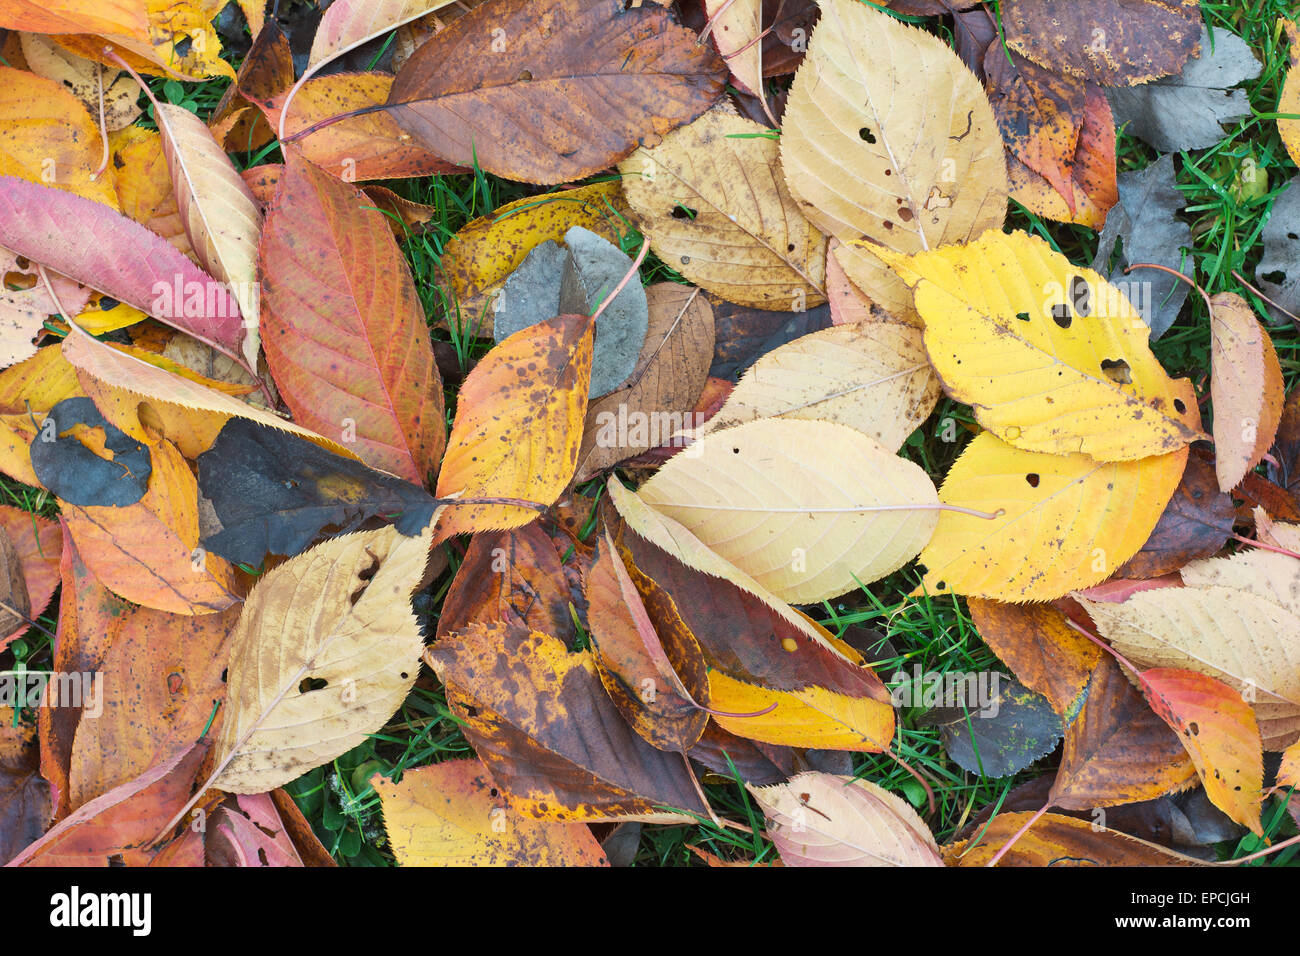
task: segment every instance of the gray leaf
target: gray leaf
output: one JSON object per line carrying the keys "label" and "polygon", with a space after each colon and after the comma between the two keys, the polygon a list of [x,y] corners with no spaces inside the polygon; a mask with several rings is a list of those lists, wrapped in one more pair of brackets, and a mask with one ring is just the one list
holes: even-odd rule
{"label": "gray leaf", "polygon": [[[1263,292],[1289,312],[1300,315],[1300,176],[1291,181],[1275,199],[1269,219],[1262,231],[1264,254],[1256,270],[1257,282]],[[1276,320],[1282,321],[1286,316],[1270,306],[1270,312]]]}
{"label": "gray leaf", "polygon": [[1174,323],[1188,294],[1188,286],[1174,277],[1156,270],[1138,270],[1126,275],[1124,269],[1135,263],[1155,263],[1190,275],[1191,228],[1176,215],[1184,206],[1183,196],[1175,184],[1173,155],[1167,154],[1144,170],[1123,173],[1118,176],[1119,201],[1108,213],[1092,268],[1105,276],[1117,241],[1122,239],[1122,253],[1114,270],[1109,272],[1108,280],[1127,295],[1151,330],[1151,340],[1158,339]]}
{"label": "gray leaf", "polygon": [[1261,65],[1242,38],[1225,30],[1216,30],[1212,50],[1209,34],[1202,28],[1201,48],[1203,56],[1189,61],[1180,75],[1137,86],[1107,90],[1117,128],[1126,124],[1126,131],[1163,152],[1207,148],[1216,144],[1225,136],[1221,124],[1234,123],[1252,114],[1250,104],[1245,91],[1229,89],[1246,80],[1260,76]]}
{"label": "gray leaf", "polygon": [[1062,722],[1045,697],[1031,691],[1012,679],[1003,678],[998,683],[994,699],[979,706],[933,708],[918,720],[918,725],[938,725],[949,756],[962,769],[991,778],[1005,777],[1018,772],[1052,751],[1063,736]]}

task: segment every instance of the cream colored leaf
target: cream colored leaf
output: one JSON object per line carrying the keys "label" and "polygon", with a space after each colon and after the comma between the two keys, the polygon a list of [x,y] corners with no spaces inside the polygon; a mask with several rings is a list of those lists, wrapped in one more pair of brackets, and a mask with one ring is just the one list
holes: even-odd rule
{"label": "cream colored leaf", "polygon": [[626,197],[657,255],[688,279],[727,300],[756,308],[797,311],[825,302],[826,240],[792,200],[781,174],[777,143],[754,121],[720,110],[709,111],[693,122],[670,133],[653,149],[640,148],[619,165]]}
{"label": "cream colored leaf", "polygon": [[[829,235],[845,241],[869,239],[897,252],[909,254],[968,239],[1003,224],[1007,200],[1007,173],[1001,136],[984,89],[943,40],[854,0],[820,0],[821,17],[812,34],[805,60],[797,72],[783,118],[781,159],[790,192],[813,224]],[[911,314],[911,295],[885,265],[867,250],[868,243],[854,242],[836,252],[851,280],[881,307],[902,318]]]}
{"label": "cream colored leaf", "polygon": [[767,833],[787,866],[944,866],[932,834],[914,810],[900,798],[867,781],[813,771],[798,774],[785,783],[764,787],[747,787],[763,809],[768,822]]}
{"label": "cream colored leaf", "polygon": [[719,52],[727,63],[738,88],[754,96],[761,96],[763,75],[762,64],[763,31],[762,24],[763,0],[704,0],[704,9],[711,23],[711,36]]}
{"label": "cream colored leaf", "polygon": [[372,39],[379,37],[406,23],[451,4],[455,0],[336,0],[323,15],[317,28],[309,55],[308,66],[313,72],[321,65]]}
{"label": "cream colored leaf", "polygon": [[816,643],[843,657],[843,652],[833,646],[818,625],[766,589],[749,575],[713,551],[683,525],[648,506],[636,493],[624,487],[617,477],[611,477],[606,486],[607,492],[616,510],[631,530],[685,565],[709,575],[726,580],[758,598]]}
{"label": "cream colored leaf", "polygon": [[1211,391],[1214,407],[1215,466],[1220,490],[1230,492],[1262,459],[1272,445],[1280,422],[1285,398],[1282,371],[1269,335],[1260,325],[1249,303],[1236,293],[1223,292],[1211,297]]}
{"label": "cream colored leaf", "polygon": [[1139,667],[1168,667],[1183,668],[1212,676],[1239,690],[1254,706],[1266,750],[1281,750],[1296,740],[1296,720],[1300,715],[1300,616],[1254,591],[1201,583],[1198,587],[1152,589],[1133,594],[1121,604],[1080,600],[1101,633],[1113,647]]}
{"label": "cream colored leaf", "polygon": [[745,373],[719,412],[696,432],[701,435],[758,418],[803,419],[836,422],[863,432],[889,451],[896,452],[908,436],[927,419],[939,399],[940,390],[922,344],[921,332],[913,326],[889,322],[865,322],[852,325],[838,325],[806,335],[765,354]]}
{"label": "cream colored leaf", "polygon": [[[1256,548],[1246,548],[1229,556],[1208,558],[1189,562],[1179,572],[1185,584],[1191,588],[1225,587],[1245,591],[1278,605],[1300,618],[1300,561],[1288,555]],[[1299,526],[1285,523],[1273,523],[1268,532],[1281,546],[1292,550],[1300,543]]]}
{"label": "cream colored leaf", "polygon": [[423,577],[432,538],[430,524],[419,536],[404,537],[393,526],[332,538],[268,572],[250,592],[232,640],[225,715],[213,758],[218,762],[212,785],[227,792],[259,793],[271,790],[355,747],[384,724],[403,702],[418,674],[423,641],[409,598]]}
{"label": "cream colored leaf", "polygon": [[920,560],[928,569],[923,582],[930,593],[955,593],[1010,602],[1045,601],[1102,581],[1143,546],[1182,477],[1188,450],[1132,462],[1099,463],[1083,455],[1055,455],[1018,449],[985,432],[977,435],[950,469],[939,494],[943,502],[988,513],[1001,512],[993,521],[946,510]]}
{"label": "cream colored leaf", "polygon": [[200,264],[211,274],[229,284],[245,321],[244,356],[252,369],[257,367],[259,344],[259,298],[257,282],[257,260],[262,218],[250,189],[203,120],[179,105],[159,103],[155,109],[182,222]]}
{"label": "cream colored leaf", "polygon": [[637,493],[646,505],[690,530],[704,544],[783,600],[798,604],[819,602],[885,576],[912,559],[930,538],[938,518],[937,497],[928,475],[915,464],[896,456],[859,431],[832,422],[764,419],[711,434],[669,460]]}

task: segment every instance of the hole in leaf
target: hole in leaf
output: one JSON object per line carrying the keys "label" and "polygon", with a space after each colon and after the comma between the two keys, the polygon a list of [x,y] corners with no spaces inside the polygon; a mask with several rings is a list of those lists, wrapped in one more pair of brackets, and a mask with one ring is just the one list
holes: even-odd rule
{"label": "hole in leaf", "polygon": [[738,454],[740,453],[740,449],[735,447],[733,447],[733,452],[734,454]]}
{"label": "hole in leaf", "polygon": [[859,135],[860,139],[870,144],[876,143],[876,138],[868,127],[862,127],[859,131]]}
{"label": "hole in leaf", "polygon": [[323,679],[307,676],[298,684],[298,689],[300,693],[305,694],[314,691],[323,689],[328,686],[328,681]]}
{"label": "hole in leaf", "polygon": [[1103,373],[1113,382],[1117,384],[1132,384],[1131,368],[1126,361],[1105,359],[1101,361],[1100,366]]}
{"label": "hole in leaf", "polygon": [[1300,235],[1295,232],[1288,232],[1286,237],[1290,240],[1300,240]]}
{"label": "hole in leaf", "polygon": [[1091,289],[1087,281],[1081,276],[1075,276],[1071,278],[1070,297],[1075,313],[1081,317],[1088,317],[1091,313],[1090,299],[1091,295]]}
{"label": "hole in leaf", "polygon": [[1180,399],[1175,399],[1173,403],[1176,410],[1178,412],[1181,414],[1186,412],[1186,406],[1184,402]]}
{"label": "hole in leaf", "polygon": [[528,70],[526,69],[519,72],[516,82],[530,82],[533,78],[533,74]]}
{"label": "hole in leaf", "polygon": [[1026,475],[1026,480],[1029,485],[1034,488],[1038,487],[1040,480],[1040,476],[1036,473],[1030,473]]}
{"label": "hole in leaf", "polygon": [[1030,321],[1030,314],[1027,312],[1019,312],[1016,317],[1018,320],[1026,322]]}
{"label": "hole in leaf", "polygon": [[1268,273],[1264,273],[1259,277],[1272,284],[1283,284],[1286,280],[1286,272],[1279,270],[1275,270]]}
{"label": "hole in leaf", "polygon": [[1072,317],[1069,306],[1063,303],[1053,305],[1051,312],[1054,322],[1063,329],[1068,329],[1071,325],[1072,321]]}
{"label": "hole in leaf", "polygon": [[694,220],[698,214],[697,210],[693,209],[682,204],[678,203],[673,209],[671,213],[672,217],[679,220],[689,219]]}
{"label": "hole in leaf", "polygon": [[186,35],[174,44],[174,50],[176,55],[183,59],[188,56],[192,49],[193,41],[190,36]]}
{"label": "hole in leaf", "polygon": [[400,674],[400,678],[404,680],[408,678],[408,673],[406,672],[401,672]]}
{"label": "hole in leaf", "polygon": [[1193,736],[1199,736],[1199,727],[1197,722],[1194,721],[1189,723],[1188,728],[1189,733]]}
{"label": "hole in leaf", "polygon": [[467,716],[471,718],[477,717],[478,712],[476,707],[472,706],[466,706],[465,711]]}

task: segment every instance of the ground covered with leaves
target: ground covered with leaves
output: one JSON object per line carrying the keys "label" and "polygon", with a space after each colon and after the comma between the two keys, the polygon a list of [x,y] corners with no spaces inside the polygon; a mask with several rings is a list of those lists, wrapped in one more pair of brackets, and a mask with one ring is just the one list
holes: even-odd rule
{"label": "ground covered with leaves", "polygon": [[1285,0],[894,0],[485,0],[183,1],[0,0],[0,667],[0,860],[29,865],[1020,865],[1296,865],[1300,799],[1300,359],[1300,9]]}

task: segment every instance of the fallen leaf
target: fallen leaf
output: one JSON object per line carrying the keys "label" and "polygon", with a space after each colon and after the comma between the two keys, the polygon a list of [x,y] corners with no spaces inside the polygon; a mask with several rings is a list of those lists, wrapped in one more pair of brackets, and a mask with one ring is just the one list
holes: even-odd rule
{"label": "fallen leaf", "polygon": [[1254,713],[1239,691],[1205,674],[1177,668],[1154,668],[1140,672],[1139,685],[1153,709],[1179,737],[1194,763],[1210,799],[1235,821],[1262,835],[1260,812],[1263,770],[1259,730]]}
{"label": "fallen leaf", "polygon": [[836,326],[804,336],[763,355],[745,373],[721,409],[695,433],[700,436],[756,419],[810,420],[834,422],[851,427],[875,440],[887,451],[896,452],[910,434],[928,418],[940,396],[939,383],[932,374],[919,329],[900,323],[865,319],[859,323]]}
{"label": "fallen leaf", "polygon": [[1200,54],[1188,60],[1179,74],[1140,85],[1107,90],[1117,126],[1122,126],[1127,134],[1142,139],[1163,154],[1212,147],[1224,139],[1223,124],[1234,124],[1252,114],[1246,91],[1230,89],[1245,81],[1257,78],[1263,68],[1247,43],[1230,31],[1217,26],[1212,39],[1203,25],[1199,44]]}
{"label": "fallen leaf", "polygon": [[1290,180],[1274,201],[1267,221],[1261,233],[1264,252],[1256,269],[1256,279],[1261,289],[1277,305],[1269,310],[1278,322],[1287,318],[1279,309],[1284,309],[1293,314],[1300,314],[1300,231],[1295,227],[1300,218],[1300,177]]}
{"label": "fallen leaf", "polygon": [[398,783],[377,775],[371,781],[381,801],[386,833],[400,866],[608,866],[605,856],[586,824],[535,820],[510,809],[478,760],[451,760],[406,771]]}
{"label": "fallen leaf", "polygon": [[749,789],[767,817],[767,834],[787,866],[943,866],[933,835],[913,809],[901,799],[869,781],[809,771],[791,778],[787,783]]}
{"label": "fallen leaf", "polygon": [[[1038,867],[1063,866],[1198,866],[1200,861],[1090,821],[1048,812],[1034,822],[1024,834],[1019,836],[997,865]],[[998,851],[1021,830],[1034,814],[1026,812],[1001,813],[975,838],[947,844],[942,848],[943,856],[949,866],[968,867],[985,867]]]}
{"label": "fallen leaf", "polygon": [[1282,371],[1268,331],[1261,327],[1250,304],[1237,293],[1221,292],[1210,298],[1211,338],[1211,391],[1214,408],[1215,465],[1220,491],[1229,492],[1258,464],[1273,444],[1280,422],[1284,400]]}
{"label": "fallen leaf", "polygon": [[98,116],[101,87],[106,130],[112,132],[128,127],[141,113],[138,103],[139,89],[132,78],[123,71],[106,71],[100,66],[61,47],[47,36],[27,32],[19,34],[22,52],[28,68],[34,74],[59,82],[75,96],[92,116]]}
{"label": "fallen leaf", "polygon": [[442,386],[411,272],[383,219],[357,189],[328,175],[289,149],[286,168],[261,240],[261,271],[264,287],[262,328],[267,361],[281,393],[299,423],[325,434],[337,435],[370,465],[423,485],[436,466],[446,443]]}
{"label": "fallen leaf", "polygon": [[0,712],[0,864],[6,863],[28,845],[40,838],[49,823],[51,812],[49,786],[39,773],[39,751],[34,728],[14,721],[13,707],[1,707]]}
{"label": "fallen leaf", "polygon": [[634,732],[605,693],[590,653],[573,653],[553,637],[518,624],[473,625],[438,641],[425,652],[425,659],[449,688],[449,702],[465,721],[461,728],[514,809],[537,819],[563,821],[638,819],[647,822],[678,822],[683,820],[682,810],[697,813],[706,811],[683,757],[655,749]]}
{"label": "fallen leaf", "polygon": [[308,59],[308,69],[318,67],[345,52],[392,31],[404,24],[449,5],[453,0],[335,0],[324,13],[316,30]]}
{"label": "fallen leaf", "polygon": [[[28,615],[37,618],[46,608],[60,580],[59,569],[61,554],[62,532],[56,521],[40,517],[13,506],[0,505],[0,525],[5,531],[19,563],[29,602]],[[15,628],[0,630],[0,650],[28,632],[30,625],[21,621]]]}
{"label": "fallen leaf", "polygon": [[574,483],[579,483],[616,464],[659,445],[670,443],[676,434],[695,425],[697,417],[692,409],[703,391],[714,346],[713,310],[699,290],[666,281],[645,287],[649,317],[648,332],[635,368],[620,388],[588,403]]}
{"label": "fallen leaf", "polygon": [[[790,94],[781,137],[781,162],[792,196],[811,222],[828,235],[846,242],[835,254],[853,282],[876,303],[899,318],[910,315],[910,299],[905,288],[871,253],[880,246],[905,254],[965,240],[1002,225],[1006,206],[1006,171],[996,121],[982,89],[943,41],[852,0],[827,0]],[[860,48],[874,51],[870,68],[859,55]]]}
{"label": "fallen leaf", "polygon": [[[161,134],[155,130],[149,130],[133,125],[110,135],[110,166],[115,170],[113,181],[119,207],[123,214],[165,239],[185,255],[193,258],[193,250],[179,211],[176,194],[163,150]],[[85,325],[94,335],[98,332]]]}
{"label": "fallen leaf", "polygon": [[[1125,172],[1118,177],[1119,203],[1111,207],[1098,239],[1098,252],[1092,263],[1094,271],[1108,276],[1110,284],[1121,291],[1136,308],[1149,328],[1151,341],[1160,338],[1176,320],[1188,294],[1188,284],[1162,271],[1142,269],[1129,273],[1127,268],[1143,263],[1153,263],[1184,274],[1190,279],[1192,238],[1190,227],[1178,217],[1186,202],[1176,183],[1173,156],[1166,155],[1143,170]],[[1111,268],[1117,242],[1122,245],[1115,267]]]}
{"label": "fallen leaf", "polygon": [[463,166],[476,166],[507,179],[538,183],[557,183],[584,178],[624,158],[643,138],[660,136],[703,113],[720,95],[726,66],[711,49],[697,44],[692,34],[672,22],[666,9],[654,4],[624,9],[620,0],[500,0],[464,15],[419,48],[398,72],[388,99],[388,112],[402,128],[441,157]]}
{"label": "fallen leaf", "polygon": [[805,217],[786,188],[777,141],[764,135],[763,126],[717,108],[669,134],[654,148],[641,147],[619,165],[625,196],[656,254],[690,281],[740,305],[798,311],[825,302],[826,239]]}
{"label": "fallen leaf", "polygon": [[423,575],[430,543],[431,526],[418,536],[404,537],[391,527],[336,537],[276,567],[261,578],[247,598],[234,634],[229,665],[226,713],[213,754],[217,765],[210,785],[231,793],[259,793],[277,787],[353,748],[387,721],[407,696],[417,676],[422,642],[409,597]]}
{"label": "fallen leaf", "polygon": [[931,708],[917,720],[917,726],[938,726],[949,759],[968,772],[992,779],[1012,776],[1055,750],[1063,735],[1062,719],[1046,698],[1030,691],[1013,680],[1003,685],[1001,681],[994,683],[991,698],[967,702],[965,706]]}
{"label": "fallen leaf", "polygon": [[209,614],[223,610],[241,598],[232,567],[222,558],[200,548],[197,482],[179,452],[164,440],[149,450],[152,467],[145,496],[128,506],[82,505],[60,500],[61,510],[71,535],[90,571],[110,589],[138,605],[184,615]]}
{"label": "fallen leaf", "polygon": [[352,459],[343,458],[302,439],[243,419],[230,419],[213,445],[198,458],[198,488],[211,509],[212,527],[203,529],[203,547],[232,562],[258,566],[268,554],[293,556],[300,553],[328,528],[337,533],[356,530],[364,521],[377,515],[394,520],[395,528],[404,535],[418,535],[432,518],[435,503],[421,487],[373,470]]}
{"label": "fallen leaf", "polygon": [[31,466],[41,485],[68,504],[124,507],[136,503],[145,495],[151,475],[150,453],[146,447],[107,422],[89,398],[72,396],[50,407],[31,446]]}
{"label": "fallen leaf", "polygon": [[648,507],[683,526],[710,548],[782,599],[796,603],[815,603],[887,575],[913,558],[929,539],[939,517],[928,477],[917,465],[895,456],[860,432],[831,422],[765,419],[710,434],[664,465],[636,494]]}
{"label": "fallen leaf", "polygon": [[708,295],[715,317],[715,344],[709,376],[733,381],[763,355],[804,335],[830,327],[832,323],[830,309],[825,305],[794,313],[756,309],[736,305],[713,295]]}
{"label": "fallen leaf", "polygon": [[1300,113],[1300,29],[1295,21],[1283,19],[1280,23],[1286,35],[1290,46],[1289,66],[1280,94],[1277,112],[1283,114],[1294,114],[1288,117],[1279,117],[1277,121],[1278,130],[1284,145],[1293,162],[1300,166],[1300,120],[1293,115]]}
{"label": "fallen leaf", "polygon": [[1001,13],[1007,46],[1043,66],[1067,72],[1108,86],[1130,86],[1179,72],[1190,57],[1199,53],[1200,12],[1197,0],[1078,0],[1065,6],[1048,0],[1012,0]]}
{"label": "fallen leaf", "polygon": [[1066,730],[1061,762],[1049,798],[1051,805],[1067,809],[1087,809],[1112,806],[1156,797],[1167,792],[1185,789],[1196,780],[1196,772],[1179,739],[1154,712],[1109,655],[1094,670],[1083,706]]}
{"label": "fallen leaf", "polygon": [[1183,473],[1187,450],[1132,462],[1101,463],[1081,454],[1055,455],[1021,450],[983,432],[970,443],[949,471],[938,496],[946,504],[1003,514],[991,520],[948,511],[941,513],[934,533],[919,559],[928,569],[923,582],[930,593],[951,592],[1012,602],[1049,600],[1102,581],[1137,552],[1150,535]]}
{"label": "fallen leaf", "polygon": [[977,421],[995,435],[1021,449],[1063,455],[1082,453],[1102,461],[1126,461],[1176,451],[1203,435],[1189,381],[1171,379],[1149,349],[1146,330],[1129,300],[1092,270],[1078,269],[1041,239],[1022,232],[1007,235],[991,231],[968,245],[946,247],[907,258],[881,252],[915,291],[916,309],[925,321],[924,345],[950,397],[971,403]]}
{"label": "fallen leaf", "polygon": [[[522,330],[499,344],[478,363],[465,380],[459,394],[457,413],[437,485],[437,497],[510,497],[545,505],[555,502],[572,477],[577,463],[589,390],[595,322],[588,316],[560,316]],[[449,507],[440,523],[439,538],[469,531],[514,527],[532,520],[537,512],[514,504],[480,504]]]}
{"label": "fallen leaf", "polygon": [[205,862],[206,866],[240,867],[257,866],[300,867],[304,865],[282,824],[276,808],[268,794],[248,795],[237,794],[231,798],[206,820],[205,845]]}

